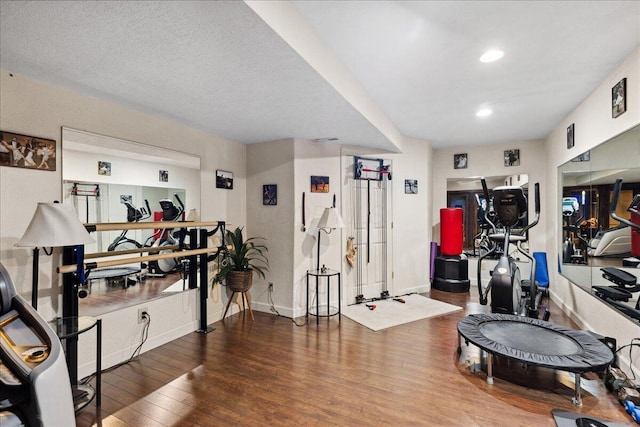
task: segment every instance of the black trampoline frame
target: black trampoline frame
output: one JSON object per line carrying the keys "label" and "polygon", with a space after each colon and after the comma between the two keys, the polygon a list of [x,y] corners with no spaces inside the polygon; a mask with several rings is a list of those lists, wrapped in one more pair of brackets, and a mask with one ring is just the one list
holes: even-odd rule
{"label": "black trampoline frame", "polygon": [[[585,372],[603,372],[613,361],[613,352],[604,344],[587,332],[572,330],[543,320],[507,314],[473,314],[465,317],[458,322],[458,334],[465,339],[465,344],[472,344],[478,347],[487,354],[487,383],[493,384],[492,362],[494,354],[531,365],[539,366],[573,373],[575,377],[575,382],[573,402],[575,406],[582,406],[580,387],[581,374]],[[506,344],[498,342],[485,336],[480,330],[481,326],[487,322],[521,323],[528,324],[555,332],[575,342],[581,351],[567,355],[553,355],[536,353],[512,347]]]}

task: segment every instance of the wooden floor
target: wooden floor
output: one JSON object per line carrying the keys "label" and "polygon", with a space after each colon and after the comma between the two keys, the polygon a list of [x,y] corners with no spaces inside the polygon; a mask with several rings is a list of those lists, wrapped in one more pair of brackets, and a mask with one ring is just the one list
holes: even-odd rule
{"label": "wooden floor", "polygon": [[[550,410],[557,408],[628,424],[631,420],[611,394],[607,393],[598,377],[590,373],[583,382],[583,408],[572,406],[573,385],[568,375],[540,369],[500,364],[502,378],[523,382],[524,387],[497,377],[493,385],[487,385],[485,373],[472,373],[459,363],[456,326],[464,310],[444,316],[419,321],[376,332],[371,331],[343,316],[341,324],[335,317],[298,328],[291,320],[264,313],[255,313],[255,322],[239,314],[212,325],[217,329],[207,335],[192,333],[143,354],[133,362],[104,375],[102,407],[97,409],[94,402],[77,416],[78,426],[306,426],[310,425],[325,426],[555,426]],[[473,296],[432,291],[431,297],[464,307]],[[552,321],[569,326],[570,322],[552,305]]]}

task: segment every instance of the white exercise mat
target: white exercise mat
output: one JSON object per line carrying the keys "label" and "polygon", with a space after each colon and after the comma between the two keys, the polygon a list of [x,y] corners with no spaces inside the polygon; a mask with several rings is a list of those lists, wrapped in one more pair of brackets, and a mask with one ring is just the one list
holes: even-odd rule
{"label": "white exercise mat", "polygon": [[407,323],[423,319],[439,316],[460,310],[463,308],[415,294],[409,295],[400,297],[406,302],[403,303],[389,299],[367,303],[369,306],[376,305],[375,309],[371,310],[364,303],[348,306],[342,310],[342,314],[351,319],[374,331],[377,331]]}

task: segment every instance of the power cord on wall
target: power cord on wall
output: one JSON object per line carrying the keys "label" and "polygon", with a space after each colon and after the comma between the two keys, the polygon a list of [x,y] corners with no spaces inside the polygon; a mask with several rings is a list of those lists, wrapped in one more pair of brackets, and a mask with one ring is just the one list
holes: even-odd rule
{"label": "power cord on wall", "polygon": [[632,351],[633,347],[640,347],[640,338],[633,338],[630,343],[622,346],[616,350],[614,354],[616,354],[622,350],[626,348],[629,348],[629,365],[632,376],[632,379],[635,380],[636,376],[635,372],[633,368],[633,364]]}
{"label": "power cord on wall", "polygon": [[[140,353],[142,347],[147,340],[148,339],[149,329],[151,321],[151,317],[149,313],[145,311],[146,312],[142,312],[142,317],[144,320],[144,326],[143,326],[141,342],[128,359],[115,365],[101,371],[101,374],[105,373],[110,372],[120,367],[129,363],[137,357]],[[96,373],[94,373],[80,380],[80,384],[86,384],[90,381],[95,377]]]}
{"label": "power cord on wall", "polygon": [[270,311],[277,315],[279,317],[280,317],[291,320],[296,326],[300,327],[305,326],[307,322],[307,321],[306,317],[304,323],[297,323],[295,319],[290,317],[284,316],[279,313],[275,307],[275,304],[272,297],[273,289],[272,285],[270,283],[268,291],[268,299],[270,306]]}

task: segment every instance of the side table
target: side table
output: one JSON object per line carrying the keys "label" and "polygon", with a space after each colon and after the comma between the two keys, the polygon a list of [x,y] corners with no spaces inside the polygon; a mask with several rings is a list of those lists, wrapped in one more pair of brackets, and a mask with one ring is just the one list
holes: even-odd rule
{"label": "side table", "polygon": [[[309,314],[316,316],[316,323],[319,324],[319,317],[329,317],[337,314],[340,322],[341,320],[341,273],[338,271],[327,269],[322,269],[320,270],[308,270],[306,277],[306,285],[307,289],[306,300],[306,319],[308,319]],[[326,312],[321,313],[321,308],[326,308],[319,305],[319,292],[320,278],[326,278],[327,294],[327,299]],[[337,310],[330,305],[330,296],[331,280],[333,276],[337,276],[338,294],[338,305]],[[316,286],[315,289],[315,298],[316,302],[315,313],[310,313],[309,306],[309,281],[310,277],[315,277]]]}
{"label": "side table", "polygon": [[[102,335],[101,320],[93,317],[83,316],[78,317],[55,318],[50,324],[58,336],[60,340],[77,339],[79,335],[96,327],[96,357],[95,390],[89,385],[78,384],[77,375],[77,360],[71,361],[67,359],[68,368],[72,387],[73,398],[75,411],[78,412],[89,404],[96,397],[96,406],[101,406],[101,339]],[[70,365],[75,362],[75,366]]]}

